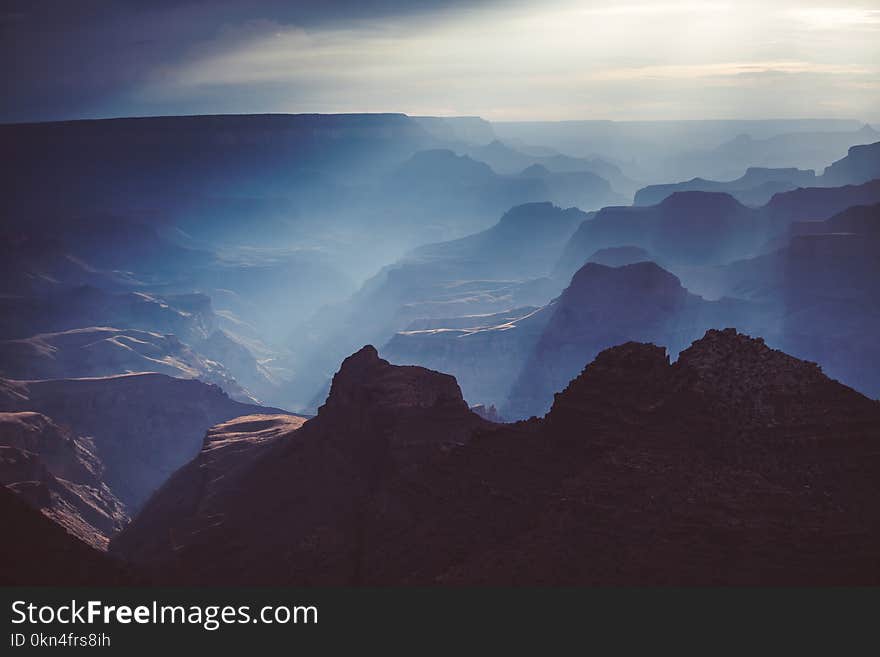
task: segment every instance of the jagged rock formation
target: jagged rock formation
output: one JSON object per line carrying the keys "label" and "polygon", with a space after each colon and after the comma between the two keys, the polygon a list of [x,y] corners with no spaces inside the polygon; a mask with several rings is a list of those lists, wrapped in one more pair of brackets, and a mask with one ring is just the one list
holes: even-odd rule
{"label": "jagged rock formation", "polygon": [[198,294],[165,297],[142,292],[111,293],[99,288],[85,286],[74,288],[62,288],[45,295],[32,297],[8,296],[0,299],[0,308],[3,312],[0,322],[0,335],[12,339],[28,338],[34,335],[88,327],[132,328],[175,335],[184,341],[205,337],[214,327],[216,319],[213,313],[209,296]]}
{"label": "jagged rock formation", "polygon": [[25,501],[4,486],[0,486],[0,514],[5,526],[9,528],[0,544],[0,586],[130,586],[142,582],[135,574],[116,559],[91,547],[33,508]]}
{"label": "jagged rock formation", "polygon": [[549,408],[554,394],[577,374],[581,365],[609,346],[632,340],[662,344],[675,354],[711,327],[729,323],[751,321],[744,304],[728,299],[711,303],[688,292],[677,278],[650,261],[614,268],[588,262],[580,269],[555,304],[550,317],[531,350],[521,355],[522,368],[510,391],[508,400],[501,410],[505,417],[514,419],[543,415]]}
{"label": "jagged rock formation", "polygon": [[[273,419],[255,421],[251,431],[236,423],[216,428],[208,435],[201,456],[174,476],[150,501],[134,523],[112,541],[111,549],[151,568],[161,562],[154,574],[162,580],[259,582],[356,583],[370,574],[361,570],[364,524],[373,508],[397,503],[383,492],[390,480],[417,467],[426,457],[465,443],[476,429],[491,425],[468,408],[453,377],[417,367],[392,365],[379,358],[375,348],[367,346],[345,360],[335,376],[328,399],[315,418],[262,440],[260,434]],[[219,441],[223,449],[237,451],[236,458],[219,462],[214,456]],[[241,439],[226,434],[246,430],[250,444],[242,448]],[[222,476],[212,476],[213,468],[222,466]],[[252,504],[263,496],[270,504]],[[169,572],[167,558],[174,562]],[[222,554],[213,552],[222,545]]]}
{"label": "jagged rock formation", "polygon": [[47,416],[56,424],[69,427],[76,436],[89,436],[93,442],[95,455],[103,465],[102,481],[125,506],[127,512],[132,515],[171,473],[198,453],[204,433],[208,427],[234,417],[268,411],[265,407],[233,401],[219,387],[194,380],[178,379],[155,373],[143,373],[108,377],[63,380],[19,381],[0,379],[0,411],[16,412],[31,411]]}
{"label": "jagged rock formation", "polygon": [[[267,440],[264,451],[218,476],[199,476],[195,463],[181,471],[202,483],[179,481],[165,487],[111,547],[169,582],[321,585],[738,585],[877,584],[880,580],[875,554],[880,544],[880,524],[874,512],[880,485],[877,445],[880,405],[824,376],[817,366],[768,348],[764,343],[729,330],[708,332],[671,364],[663,347],[631,342],[604,351],[557,396],[545,420],[490,427],[451,448],[438,445],[440,418],[459,430],[479,428],[448,377],[419,369],[388,366],[368,347],[345,361],[319,416],[294,431]],[[412,459],[402,456],[409,445],[435,446]],[[252,440],[258,441],[264,424],[256,423]]]}
{"label": "jagged rock formation", "polygon": [[0,413],[0,483],[12,490],[79,539],[98,549],[105,549],[110,536],[119,531],[128,521],[124,506],[103,481],[104,467],[96,455],[93,441],[88,437],[74,435],[70,430],[60,426],[44,415],[32,412]]}

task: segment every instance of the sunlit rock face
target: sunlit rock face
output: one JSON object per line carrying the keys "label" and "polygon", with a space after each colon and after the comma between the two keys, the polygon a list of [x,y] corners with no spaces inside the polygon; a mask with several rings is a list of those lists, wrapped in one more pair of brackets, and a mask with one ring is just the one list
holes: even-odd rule
{"label": "sunlit rock face", "polygon": [[25,585],[39,586],[131,586],[145,583],[130,568],[73,535],[69,530],[34,507],[19,495],[5,486],[0,486],[0,517],[14,529],[3,543],[4,560],[0,561],[0,584],[7,586]]}
{"label": "sunlit rock face", "polygon": [[153,491],[165,481],[171,473],[198,453],[205,430],[218,422],[238,416],[262,411],[265,407],[233,401],[219,387],[194,380],[179,379],[152,372],[119,376],[61,380],[15,381],[0,379],[0,409],[13,412],[32,411],[44,415],[57,424],[69,427],[75,435],[91,437],[94,455],[102,465],[101,480],[123,504],[128,514],[134,514]]}
{"label": "sunlit rock face", "polygon": [[76,435],[70,429],[57,425],[50,417],[34,412],[0,413],[0,482],[15,492],[33,507],[56,522],[79,539],[97,549],[106,549],[108,539],[128,522],[125,506],[113,493],[103,480],[104,466],[96,454],[94,442],[90,437]]}

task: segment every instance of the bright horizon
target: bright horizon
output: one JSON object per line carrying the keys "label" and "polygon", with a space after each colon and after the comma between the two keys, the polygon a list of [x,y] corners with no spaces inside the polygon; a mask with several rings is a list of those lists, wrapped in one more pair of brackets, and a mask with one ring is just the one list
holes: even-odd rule
{"label": "bright horizon", "polygon": [[785,1],[772,2],[676,2],[657,0],[627,3],[554,1],[460,3],[379,1],[368,10],[346,1],[332,8],[310,1],[292,6],[272,0],[244,9],[231,2],[167,1],[145,10],[94,0],[78,11],[51,2],[19,3],[0,17],[7,95],[0,121],[9,122],[108,117],[194,114],[399,112],[410,115],[478,116],[491,121],[615,120],[619,121],[788,119],[794,117],[851,119],[874,123],[880,116],[880,3]]}

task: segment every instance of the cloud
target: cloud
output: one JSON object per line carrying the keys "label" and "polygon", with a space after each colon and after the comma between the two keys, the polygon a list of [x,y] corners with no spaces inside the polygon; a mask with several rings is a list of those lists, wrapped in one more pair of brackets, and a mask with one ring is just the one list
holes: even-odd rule
{"label": "cloud", "polygon": [[[93,25],[87,33],[105,48],[93,47],[77,69],[62,63],[63,80],[89,81],[102,89],[101,97],[92,100],[91,111],[109,113],[169,113],[193,111],[406,111],[411,113],[478,114],[491,118],[660,118],[752,115],[756,112],[808,111],[810,104],[830,114],[872,118],[880,116],[880,96],[873,85],[880,60],[878,11],[825,1],[822,6],[799,0],[720,2],[578,2],[563,0],[456,4],[441,11],[439,2],[421,2],[404,9],[404,2],[379,2],[380,10],[365,11],[369,3],[351,3],[334,12],[317,3],[272,3],[246,11],[193,1],[185,6],[161,7],[143,15],[136,30],[128,24],[102,40]],[[106,42],[127,43],[118,57],[107,56]],[[797,98],[782,98],[779,90],[797,94]],[[161,29],[173,18],[173,30]]]}

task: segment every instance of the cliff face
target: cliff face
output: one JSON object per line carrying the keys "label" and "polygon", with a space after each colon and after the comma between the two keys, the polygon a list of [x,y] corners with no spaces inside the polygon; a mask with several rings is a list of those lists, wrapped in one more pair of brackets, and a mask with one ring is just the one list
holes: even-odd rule
{"label": "cliff face", "polygon": [[876,284],[880,271],[880,260],[877,255],[880,244],[880,204],[855,206],[824,220],[795,222],[791,227],[783,247],[767,255],[734,263],[717,270],[720,284],[716,293],[748,299],[755,305],[765,310],[754,332],[764,337],[768,343],[795,356],[820,363],[828,374],[872,397],[880,396],[880,348],[873,337],[880,329],[880,292]]}
{"label": "cliff face", "polygon": [[880,522],[867,521],[878,487],[877,427],[880,405],[825,377],[815,365],[792,358],[732,330],[710,331],[670,365],[663,348],[632,342],[604,351],[558,396],[547,419],[503,428],[424,468],[420,479],[401,482],[396,494],[407,501],[407,518],[415,520],[391,540],[389,526],[380,522],[372,534],[372,584],[539,585],[709,585],[836,584],[879,581],[880,571],[871,555],[880,540]]}
{"label": "cliff face", "polygon": [[586,262],[591,254],[600,249],[629,245],[647,250],[666,262],[688,265],[719,263],[750,253],[759,246],[765,237],[755,211],[745,207],[727,194],[694,191],[673,193],[657,205],[646,207],[615,207],[603,208],[591,219],[584,221],[569,241],[557,265],[556,276],[569,277]]}
{"label": "cliff face", "polygon": [[826,168],[822,178],[826,185],[858,185],[880,177],[880,142],[860,145],[850,147],[847,156],[833,163]]}
{"label": "cliff face", "polygon": [[[349,173],[370,166],[382,167],[414,152],[431,140],[425,129],[401,114],[352,114],[348,115],[245,115],[157,117],[10,125],[0,127],[0,145],[18,164],[13,176],[8,177],[4,190],[12,206],[63,207],[63,202],[112,204],[116,202],[144,201],[171,188],[178,194],[199,193],[214,188],[244,188],[272,194],[296,182],[300,169],[329,169]],[[54,185],[52,199],[37,191]],[[105,187],[107,179],[116,182],[111,188]]]}
{"label": "cliff face", "polygon": [[708,302],[688,292],[676,277],[651,262],[642,262],[617,268],[590,263],[581,268],[556,303],[551,316],[530,353],[522,356],[523,367],[512,388],[501,415],[508,418],[524,418],[534,415],[541,416],[549,409],[554,392],[565,386],[578,372],[581,366],[609,346],[635,340],[663,345],[674,355],[710,327],[741,319],[741,305],[732,301]]}
{"label": "cliff face", "polygon": [[[435,370],[452,373],[460,385],[465,398],[469,403],[500,406],[506,401],[512,385],[519,375],[525,360],[533,348],[557,305],[553,302],[542,308],[521,309],[517,312],[492,316],[489,325],[480,325],[481,317],[459,318],[437,321],[438,327],[402,331],[397,333],[382,350],[389,358],[398,363],[417,363]],[[448,327],[463,323],[467,323],[468,319],[477,326]]]}
{"label": "cliff face", "polygon": [[[236,380],[219,358],[214,357],[217,350],[211,350],[206,358],[173,335],[133,329],[119,329],[108,327],[90,327],[54,333],[36,335],[26,339],[0,340],[0,375],[8,378],[25,380],[112,376],[132,372],[156,372],[182,378],[195,378],[218,385],[238,400],[249,402],[256,401]],[[198,344],[210,347],[218,343],[216,339]],[[244,370],[237,361],[230,360],[239,372]],[[260,380],[255,376],[248,380],[256,383]],[[252,362],[252,369],[256,373],[256,363]]]}
{"label": "cliff face", "polygon": [[76,436],[68,429],[59,426],[49,418],[39,413],[23,412],[19,413],[0,413],[0,482],[79,539],[97,549],[106,549],[108,539],[129,521],[124,506],[103,481],[104,468],[97,456],[91,439],[85,436]]}
{"label": "cliff face", "polygon": [[800,188],[774,195],[767,204],[759,208],[746,208],[727,194],[714,192],[675,192],[658,204],[644,207],[605,207],[583,223],[568,242],[556,267],[557,276],[564,278],[572,275],[598,249],[628,245],[645,249],[666,265],[682,271],[689,267],[722,265],[766,252],[768,242],[785,235],[790,225],[797,221],[826,219],[855,205],[870,205],[880,201],[880,180],[839,187],[818,187]]}
{"label": "cliff face", "polygon": [[[278,427],[272,418],[248,419],[212,430],[199,459],[179,472],[110,548],[147,568],[159,581],[211,584],[377,585],[804,584],[868,584],[880,582],[875,556],[880,543],[880,524],[872,512],[880,487],[877,447],[880,405],[824,376],[818,367],[770,349],[762,342],[729,330],[708,332],[671,364],[662,347],[631,342],[604,351],[558,395],[546,419],[511,425],[486,425],[464,408],[451,378],[421,369],[389,366],[368,347],[346,360],[336,377],[328,402],[317,417],[298,428]],[[214,462],[223,473],[205,469],[220,450],[238,450],[245,457]],[[432,432],[442,420],[448,423],[444,432]]]}
{"label": "cliff face", "polygon": [[6,524],[15,530],[6,532],[0,546],[0,586],[130,586],[140,583],[136,576],[116,560],[88,545],[42,514],[6,487],[0,485],[0,515]]}
{"label": "cliff face", "polygon": [[[265,440],[259,436],[275,419],[254,421],[252,427],[220,426],[210,432],[198,459],[180,471],[150,501],[136,520],[112,542],[111,550],[143,564],[161,581],[226,582],[275,584],[282,582],[358,584],[365,575],[362,569],[363,533],[370,508],[392,501],[383,493],[393,478],[411,472],[432,455],[466,442],[475,430],[491,425],[468,408],[453,377],[419,367],[390,365],[369,345],[346,359],[333,379],[330,395],[316,417],[301,426],[281,427]],[[236,452],[235,459],[217,459],[218,449]],[[248,434],[232,439],[222,436],[230,431]],[[204,476],[220,468],[223,476]]]}
{"label": "cliff face", "polygon": [[139,374],[83,379],[30,381],[3,381],[3,392],[0,396],[0,409],[8,411],[31,411],[43,414],[59,425],[69,426],[75,435],[92,437],[95,455],[104,466],[102,480],[131,514],[137,510],[147,498],[171,473],[198,453],[205,430],[218,422],[242,415],[265,411],[264,407],[233,401],[217,387],[194,380],[177,379],[159,374]]}

